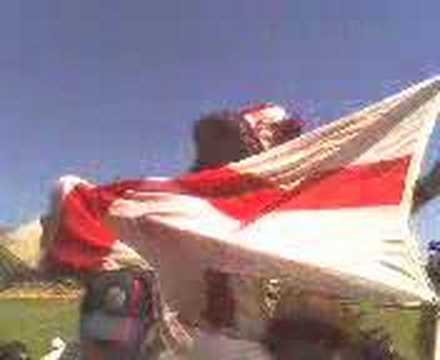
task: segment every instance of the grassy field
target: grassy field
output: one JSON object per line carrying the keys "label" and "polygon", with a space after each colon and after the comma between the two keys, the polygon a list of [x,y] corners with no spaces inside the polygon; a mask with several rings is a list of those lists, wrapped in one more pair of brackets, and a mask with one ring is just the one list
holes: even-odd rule
{"label": "grassy field", "polygon": [[71,339],[76,338],[78,319],[78,302],[70,300],[0,300],[0,341],[15,340],[21,340],[27,345],[33,359],[38,359],[48,351],[51,339],[56,336],[60,336],[64,339]]}
{"label": "grassy field", "polygon": [[[27,344],[33,359],[38,359],[47,352],[51,339],[57,336],[67,339],[76,338],[78,321],[78,301],[70,300],[0,300],[0,341],[18,339]],[[425,327],[420,326],[421,321],[425,321],[421,312],[417,310],[381,310],[368,306],[364,306],[362,328],[366,330],[381,327],[390,335],[396,347],[406,360],[429,360],[427,353],[422,353],[423,344],[419,340],[424,337],[429,338],[429,330],[424,332]]]}
{"label": "grassy field", "polygon": [[395,348],[405,359],[412,360],[431,360],[431,342],[432,330],[429,323],[432,320],[427,318],[426,312],[416,309],[379,309],[369,305],[365,306],[363,310],[364,314],[361,326],[364,330],[368,330],[380,328],[384,330],[385,333],[389,335]]}

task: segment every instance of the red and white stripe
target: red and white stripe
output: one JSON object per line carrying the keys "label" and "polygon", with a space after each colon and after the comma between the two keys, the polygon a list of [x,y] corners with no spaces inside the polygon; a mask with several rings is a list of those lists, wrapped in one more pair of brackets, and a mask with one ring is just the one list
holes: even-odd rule
{"label": "red and white stripe", "polygon": [[102,186],[80,183],[71,187],[73,177],[62,179],[60,185],[63,190],[70,184],[57,211],[59,221],[49,251],[49,258],[57,263],[80,270],[118,267],[141,259],[137,254],[159,269],[167,297],[176,301],[177,307],[186,314],[202,310],[195,305],[202,301],[203,275],[206,268],[215,267],[229,272],[255,275],[260,273],[288,274],[303,286],[314,286],[326,291],[386,294],[397,300],[430,300],[435,296],[427,281],[414,237],[408,226],[413,191],[428,138],[440,109],[440,79],[436,78],[412,87],[396,95],[266,152],[216,170],[209,170],[171,180],[157,180],[128,181]]}

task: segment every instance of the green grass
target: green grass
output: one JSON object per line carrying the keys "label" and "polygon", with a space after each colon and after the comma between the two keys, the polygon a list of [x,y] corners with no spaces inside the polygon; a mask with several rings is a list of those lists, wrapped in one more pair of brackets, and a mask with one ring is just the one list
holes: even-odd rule
{"label": "green grass", "polygon": [[[33,358],[38,359],[49,350],[50,340],[56,336],[60,336],[64,339],[73,339],[77,337],[78,314],[78,302],[63,300],[0,300],[0,341],[15,340],[19,339],[27,345]],[[360,326],[365,330],[381,327],[391,336],[399,352],[408,360],[428,360],[427,353],[421,352],[420,335],[429,336],[420,332],[424,329],[420,325],[423,318],[419,310],[405,310],[379,309],[367,304],[361,305],[363,314]]]}
{"label": "green grass", "polygon": [[78,303],[74,301],[62,300],[0,300],[0,341],[16,340],[20,340],[24,342],[28,348],[33,359],[38,359],[48,351],[51,339],[57,336],[67,339],[75,339],[77,334],[78,314]]}
{"label": "green grass", "polygon": [[433,319],[428,316],[427,309],[381,309],[369,304],[363,303],[361,308],[364,315],[360,325],[363,330],[382,329],[384,333],[389,335],[395,348],[405,359],[412,360],[429,360],[432,355],[431,342],[433,334],[432,323]]}

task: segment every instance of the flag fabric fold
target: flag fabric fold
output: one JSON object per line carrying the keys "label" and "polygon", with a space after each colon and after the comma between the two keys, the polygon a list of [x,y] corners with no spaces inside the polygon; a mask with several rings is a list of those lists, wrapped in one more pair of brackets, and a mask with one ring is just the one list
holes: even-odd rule
{"label": "flag fabric fold", "polygon": [[72,176],[63,177],[58,182],[53,203],[51,236],[45,260],[79,271],[116,268],[136,264],[158,268],[166,299],[186,316],[197,317],[203,309],[204,273],[208,267],[231,273],[255,276],[270,274],[287,278],[301,288],[311,288],[348,297],[372,294],[400,302],[416,300],[429,301],[436,299],[425,273],[416,240],[408,225],[414,188],[427,142],[440,110],[440,78],[434,78],[315,130],[266,152],[220,168],[182,176],[175,179],[148,179],[118,182],[107,185],[95,185]]}

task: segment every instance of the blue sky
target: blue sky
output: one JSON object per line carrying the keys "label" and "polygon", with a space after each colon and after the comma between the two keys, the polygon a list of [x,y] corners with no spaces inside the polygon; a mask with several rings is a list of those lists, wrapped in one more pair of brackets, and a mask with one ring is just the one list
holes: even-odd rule
{"label": "blue sky", "polygon": [[[0,4],[0,125],[0,224],[16,224],[34,218],[45,209],[51,183],[62,174],[74,173],[100,181],[108,181],[117,177],[133,177],[151,175],[174,175],[185,171],[192,162],[191,126],[200,115],[212,110],[235,107],[256,101],[274,101],[300,112],[311,128],[397,91],[409,84],[440,73],[440,48],[438,44],[440,2],[436,0],[420,2],[399,0],[361,1],[292,0],[150,1],[77,0],[73,1],[5,1]],[[431,237],[438,207],[431,205],[423,217],[422,230]]]}

